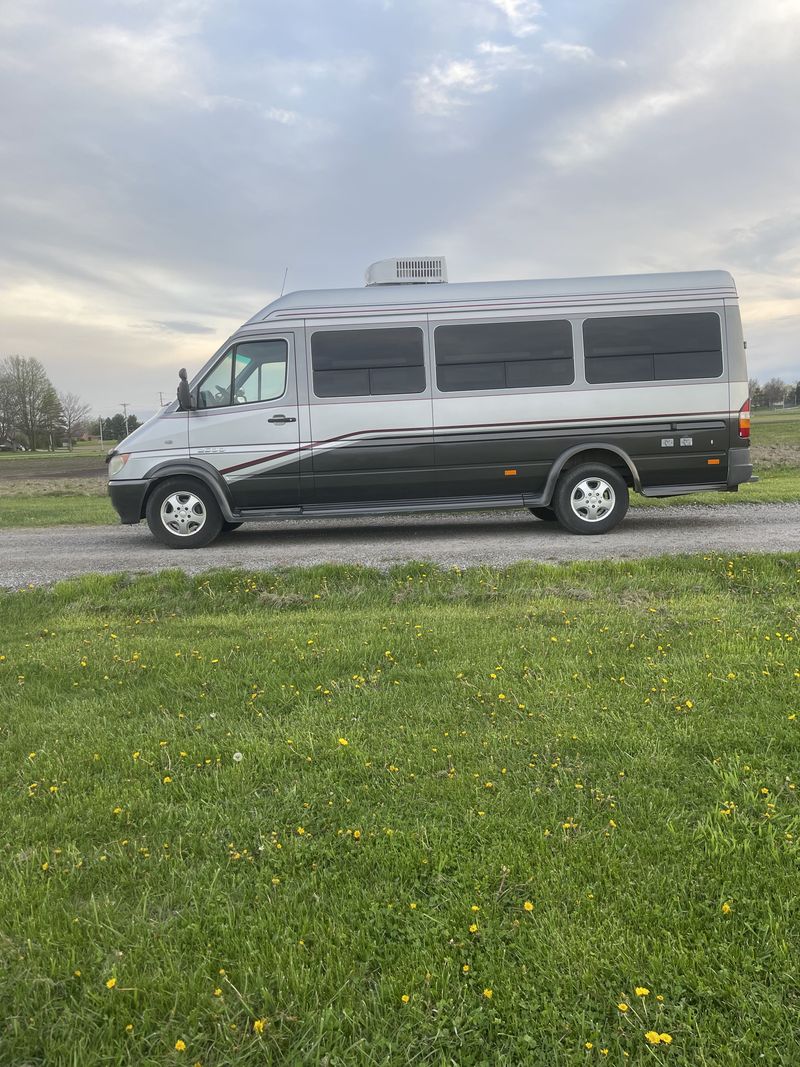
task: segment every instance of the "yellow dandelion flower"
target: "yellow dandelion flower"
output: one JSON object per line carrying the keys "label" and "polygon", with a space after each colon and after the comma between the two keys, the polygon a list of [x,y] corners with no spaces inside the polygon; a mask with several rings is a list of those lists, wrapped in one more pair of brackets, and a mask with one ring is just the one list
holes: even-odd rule
{"label": "yellow dandelion flower", "polygon": [[600,1051],[601,1055],[606,1056],[608,1056],[609,1052],[609,1048],[601,1048]]}
{"label": "yellow dandelion flower", "polygon": [[584,1046],[586,1050],[592,1050],[594,1046],[592,1042],[588,1041],[586,1041]]}
{"label": "yellow dandelion flower", "polygon": [[659,994],[660,995],[656,995],[656,1000],[659,1002],[663,1002],[664,1000],[664,996]]}
{"label": "yellow dandelion flower", "polygon": [[411,902],[408,907],[412,910],[416,910],[418,906],[416,902]]}
{"label": "yellow dandelion flower", "polygon": [[652,1030],[645,1033],[644,1036],[645,1038],[650,1044],[655,1045],[659,1044],[661,1040],[660,1034]]}
{"label": "yellow dandelion flower", "polygon": [[167,775],[163,777],[163,782],[164,784],[168,784],[172,782],[172,780],[171,776]]}
{"label": "yellow dandelion flower", "polygon": [[628,1012],[629,1006],[623,1002],[618,1004],[618,1010],[623,1013]]}
{"label": "yellow dandelion flower", "polygon": [[218,988],[215,988],[213,992],[213,996],[218,997],[222,996],[222,992],[221,988],[217,987]]}
{"label": "yellow dandelion flower", "polygon": [[186,1050],[186,1043],[182,1039],[178,1039],[175,1043],[174,1047],[176,1051],[182,1052]]}
{"label": "yellow dandelion flower", "polygon": [[530,900],[526,900],[523,905],[523,907],[526,912],[530,912],[534,910],[534,905]]}
{"label": "yellow dandelion flower", "polygon": [[469,973],[471,968],[469,964],[464,964],[462,967],[462,972],[465,974]]}
{"label": "yellow dandelion flower", "polygon": [[117,980],[115,977],[111,977],[105,982],[106,988],[111,989],[115,988],[117,984]]}
{"label": "yellow dandelion flower", "polygon": [[79,970],[74,970],[73,973],[74,977],[78,978],[81,977],[82,972]]}
{"label": "yellow dandelion flower", "polygon": [[266,1020],[263,1018],[258,1018],[253,1023],[253,1028],[255,1033],[262,1034],[265,1028],[266,1024]]}
{"label": "yellow dandelion flower", "polygon": [[469,927],[469,932],[475,934],[473,933],[477,933],[478,929],[478,924],[476,923],[472,923]]}
{"label": "yellow dandelion flower", "polygon": [[409,1003],[410,997],[408,994],[402,994],[401,999],[402,1003],[406,1004]]}
{"label": "yellow dandelion flower", "polygon": [[635,989],[635,993],[637,996],[644,997],[649,995],[650,991],[648,988],[641,986],[637,986]]}
{"label": "yellow dandelion flower", "polygon": [[349,743],[347,739],[343,737],[338,738],[338,740],[339,746],[347,747]]}
{"label": "yellow dandelion flower", "polygon": [[300,826],[298,826],[296,831],[298,835],[303,836],[306,832],[304,828],[305,827]]}
{"label": "yellow dandelion flower", "polygon": [[490,988],[485,988],[483,991],[484,998],[491,999],[493,996],[493,990]]}
{"label": "yellow dandelion flower", "polygon": [[132,1033],[134,1029],[133,1025],[129,1023],[129,1024],[126,1025],[125,1029],[126,1033],[130,1034]]}
{"label": "yellow dandelion flower", "polygon": [[726,915],[731,913],[732,909],[730,903],[726,901],[721,906],[722,913]]}
{"label": "yellow dandelion flower", "polygon": [[671,1035],[667,1033],[660,1033],[659,1038],[660,1042],[667,1045],[671,1044],[673,1039]]}

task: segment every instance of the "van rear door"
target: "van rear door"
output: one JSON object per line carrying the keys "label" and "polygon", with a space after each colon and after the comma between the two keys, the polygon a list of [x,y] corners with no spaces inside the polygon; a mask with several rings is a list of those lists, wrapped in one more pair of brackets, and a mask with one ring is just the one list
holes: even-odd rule
{"label": "van rear door", "polygon": [[201,381],[196,392],[196,407],[189,420],[189,447],[191,456],[200,458],[216,467],[228,483],[234,507],[250,509],[299,506],[299,421],[293,333],[282,334],[266,334],[239,340],[232,344]]}

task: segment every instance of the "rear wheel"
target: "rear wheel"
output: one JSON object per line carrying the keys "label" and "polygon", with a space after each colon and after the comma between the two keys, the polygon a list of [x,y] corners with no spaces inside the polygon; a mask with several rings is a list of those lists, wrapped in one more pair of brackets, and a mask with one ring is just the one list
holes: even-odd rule
{"label": "rear wheel", "polygon": [[203,482],[189,478],[176,478],[168,480],[155,488],[147,501],[146,514],[149,529],[158,540],[169,547],[178,549],[203,547],[211,543],[219,534],[223,525],[222,515],[213,493]]}
{"label": "rear wheel", "polygon": [[571,469],[560,477],[553,499],[553,506],[558,520],[565,528],[574,533],[591,535],[604,533],[616,526],[624,517],[628,508],[628,487],[620,474],[610,467],[601,464],[587,463]]}
{"label": "rear wheel", "polygon": [[534,516],[542,521],[549,522],[557,522],[557,516],[553,508],[544,506],[542,507],[533,507],[529,508],[530,511]]}

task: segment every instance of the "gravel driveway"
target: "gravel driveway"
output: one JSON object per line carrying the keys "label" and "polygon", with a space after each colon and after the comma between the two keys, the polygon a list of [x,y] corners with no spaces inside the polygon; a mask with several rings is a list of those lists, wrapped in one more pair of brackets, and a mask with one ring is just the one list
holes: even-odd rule
{"label": "gravel driveway", "polygon": [[792,552],[800,550],[800,503],[789,504],[694,506],[631,510],[621,525],[605,536],[574,536],[523,511],[411,515],[346,519],[286,520],[249,524],[205,549],[179,552],[162,547],[153,539],[144,523],[137,527],[70,526],[0,531],[0,587],[20,588],[30,583],[43,584],[88,573],[137,572],[149,573],[176,567],[192,574],[219,567],[262,569],[280,566],[307,566],[322,563],[353,563],[383,568],[412,559],[430,561],[445,566],[505,565],[520,561],[567,562],[574,560],[623,559],[694,553]]}

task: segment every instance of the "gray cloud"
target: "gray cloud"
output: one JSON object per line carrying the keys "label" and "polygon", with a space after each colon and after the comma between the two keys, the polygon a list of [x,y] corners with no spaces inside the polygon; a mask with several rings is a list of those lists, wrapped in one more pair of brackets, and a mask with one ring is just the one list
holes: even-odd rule
{"label": "gray cloud", "polygon": [[600,8],[586,0],[567,5],[527,0],[435,0],[260,3],[256,0],[132,0],[122,3],[0,0],[0,95],[14,103],[0,114],[0,354],[19,350],[43,359],[57,383],[104,407],[120,398],[150,408],[157,389],[172,389],[175,367],[199,365],[241,321],[277,293],[288,265],[288,289],[360,284],[366,264],[383,256],[424,251],[448,254],[451,278],[528,277],[721,266],[736,271],[755,374],[797,376],[798,288],[799,148],[791,136],[800,89],[800,29],[791,3],[677,0],[666,9],[617,0]]}

